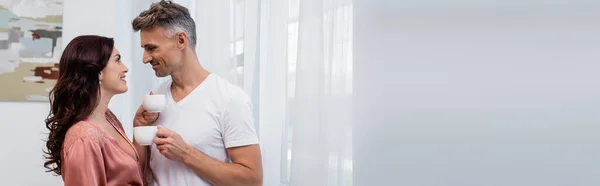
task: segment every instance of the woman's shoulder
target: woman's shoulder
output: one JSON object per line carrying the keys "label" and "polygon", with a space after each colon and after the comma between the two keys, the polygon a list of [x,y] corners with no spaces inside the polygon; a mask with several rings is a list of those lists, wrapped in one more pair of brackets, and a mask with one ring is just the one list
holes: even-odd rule
{"label": "woman's shoulder", "polygon": [[118,128],[118,130],[119,130],[124,133],[124,130],[122,125],[118,118],[110,109],[107,109],[106,113],[105,114],[107,120],[112,124]]}
{"label": "woman's shoulder", "polygon": [[79,122],[70,127],[67,132],[63,143],[63,149],[68,149],[74,142],[78,140],[82,140],[87,142],[100,143],[104,140],[104,135],[100,129],[92,124],[92,123],[84,121],[79,121]]}

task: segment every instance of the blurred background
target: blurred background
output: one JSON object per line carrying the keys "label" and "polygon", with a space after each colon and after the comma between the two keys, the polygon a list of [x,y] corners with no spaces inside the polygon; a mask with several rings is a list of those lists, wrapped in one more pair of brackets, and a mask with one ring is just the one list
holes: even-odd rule
{"label": "blurred background", "polygon": [[[418,0],[174,0],[188,8],[196,23],[198,39],[196,51],[202,66],[239,86],[252,98],[255,122],[262,149],[265,186],[518,186],[600,186],[600,10],[600,1],[594,0]],[[96,34],[115,38],[116,46],[129,70],[127,78],[129,91],[113,98],[110,107],[121,120],[130,139],[132,135],[132,118],[141,101],[141,97],[165,79],[156,78],[151,68],[143,63],[139,35],[131,30],[131,20],[156,0],[65,0],[61,43],[67,43],[74,37],[84,34]],[[47,131],[43,122],[49,111],[48,102],[0,102],[0,139],[3,143],[0,149],[0,185],[62,185],[61,178],[44,172],[42,152]]]}

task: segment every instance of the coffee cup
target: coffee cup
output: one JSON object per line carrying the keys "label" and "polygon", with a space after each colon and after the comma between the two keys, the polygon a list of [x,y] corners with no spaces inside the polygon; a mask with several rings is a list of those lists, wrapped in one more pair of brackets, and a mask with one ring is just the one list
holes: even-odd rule
{"label": "coffee cup", "polygon": [[155,126],[139,126],[133,128],[134,140],[134,141],[140,145],[152,145],[156,136],[157,131],[157,127]]}
{"label": "coffee cup", "polygon": [[164,94],[156,94],[152,95],[145,95],[143,98],[142,107],[148,112],[161,112],[164,108],[166,104],[166,98]]}

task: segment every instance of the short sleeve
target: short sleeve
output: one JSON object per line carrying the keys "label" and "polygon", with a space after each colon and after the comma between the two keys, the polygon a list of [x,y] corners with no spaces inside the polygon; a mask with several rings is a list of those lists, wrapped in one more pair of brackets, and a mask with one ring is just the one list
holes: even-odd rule
{"label": "short sleeve", "polygon": [[86,139],[78,139],[73,142],[71,146],[64,152],[62,168],[62,172],[65,186],[83,186],[81,185],[91,186],[106,185],[106,176],[103,157],[102,156],[102,151],[100,145],[96,142]]}
{"label": "short sleeve", "polygon": [[231,97],[228,102],[224,112],[222,129],[223,135],[223,140],[226,148],[230,148],[255,144],[258,144],[258,138],[255,131],[254,125],[254,121],[252,109],[252,104],[249,98],[240,90]]}

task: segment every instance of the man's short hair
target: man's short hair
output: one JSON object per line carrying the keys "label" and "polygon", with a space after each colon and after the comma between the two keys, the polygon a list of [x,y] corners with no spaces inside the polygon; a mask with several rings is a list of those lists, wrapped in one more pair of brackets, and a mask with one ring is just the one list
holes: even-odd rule
{"label": "man's short hair", "polygon": [[142,12],[132,21],[132,26],[134,31],[139,31],[143,29],[147,29],[152,28],[158,26],[165,29],[165,33],[167,37],[172,37],[178,32],[183,32],[187,34],[191,46],[195,49],[196,43],[196,34],[195,23],[189,13],[189,10],[185,7],[170,1],[162,0],[157,3],[153,3],[149,9]]}

